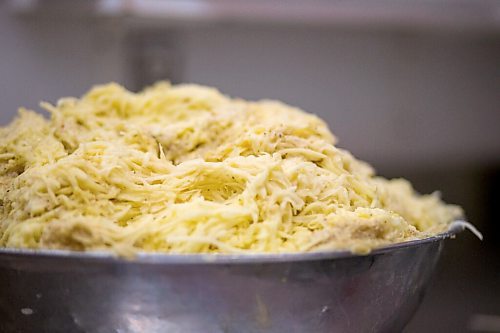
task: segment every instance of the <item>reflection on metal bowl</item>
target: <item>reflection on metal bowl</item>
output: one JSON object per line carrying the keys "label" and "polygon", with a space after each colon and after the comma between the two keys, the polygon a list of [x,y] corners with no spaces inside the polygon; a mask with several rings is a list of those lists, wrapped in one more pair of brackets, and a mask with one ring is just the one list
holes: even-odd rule
{"label": "reflection on metal bowl", "polygon": [[133,260],[126,260],[103,253],[79,253],[63,251],[39,251],[0,249],[0,332],[121,332],[235,332],[239,333],[256,332],[396,332],[401,330],[409,320],[420,302],[445,240],[463,229],[462,225],[456,225],[447,232],[431,238],[388,246],[363,256],[355,255],[348,252],[325,252],[273,255],[184,255],[142,254]]}

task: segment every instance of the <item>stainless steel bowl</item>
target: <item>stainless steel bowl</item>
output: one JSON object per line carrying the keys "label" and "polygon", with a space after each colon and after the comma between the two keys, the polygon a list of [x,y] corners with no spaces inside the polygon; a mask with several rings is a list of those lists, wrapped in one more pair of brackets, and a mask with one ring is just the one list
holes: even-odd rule
{"label": "stainless steel bowl", "polygon": [[256,332],[398,332],[405,326],[421,301],[426,286],[440,254],[444,240],[463,230],[463,225],[454,225],[449,231],[431,238],[388,246],[364,256],[354,255],[348,252],[326,252],[273,255],[180,255],[142,254],[132,261],[114,257],[105,253],[79,253],[63,251],[39,251],[0,249],[0,332],[100,332],[104,333],[147,332],[235,332],[239,333]]}

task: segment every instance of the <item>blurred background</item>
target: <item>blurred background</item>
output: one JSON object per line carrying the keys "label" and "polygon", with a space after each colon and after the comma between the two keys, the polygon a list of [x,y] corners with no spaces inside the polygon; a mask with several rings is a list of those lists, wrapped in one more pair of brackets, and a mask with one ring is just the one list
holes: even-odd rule
{"label": "blurred background", "polygon": [[19,106],[40,110],[38,104],[41,100],[52,102],[63,96],[80,96],[93,84],[116,81],[135,91],[159,79],[212,85],[229,95],[251,99],[278,99],[317,114],[327,121],[339,140],[339,145],[372,164],[382,176],[409,178],[421,193],[439,189],[446,201],[462,205],[470,221],[485,235],[483,243],[467,232],[448,242],[427,296],[405,332],[500,332],[500,2],[496,0],[369,0],[360,1],[234,0],[132,0],[126,1],[0,0],[0,124],[5,125],[14,117]]}

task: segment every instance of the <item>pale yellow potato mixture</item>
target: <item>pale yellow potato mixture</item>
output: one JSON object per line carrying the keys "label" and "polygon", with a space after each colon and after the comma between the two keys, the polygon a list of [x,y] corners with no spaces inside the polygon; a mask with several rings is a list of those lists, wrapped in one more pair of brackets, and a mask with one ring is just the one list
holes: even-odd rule
{"label": "pale yellow potato mixture", "polygon": [[139,252],[198,253],[276,253],[324,250],[347,250],[363,254],[381,245],[427,237],[446,230],[450,223],[462,214],[460,207],[444,204],[436,194],[422,196],[416,193],[408,182],[402,179],[388,180],[375,176],[371,166],[354,158],[350,153],[335,146],[336,140],[324,122],[315,116],[276,101],[251,102],[227,97],[212,88],[194,85],[171,86],[167,83],[159,83],[137,94],[128,91],[116,84],[97,86],[80,99],[62,98],[56,105],[42,104],[51,114],[50,121],[31,111],[21,110],[18,118],[0,130],[0,247],[66,249],[82,251],[107,250],[124,255]]}

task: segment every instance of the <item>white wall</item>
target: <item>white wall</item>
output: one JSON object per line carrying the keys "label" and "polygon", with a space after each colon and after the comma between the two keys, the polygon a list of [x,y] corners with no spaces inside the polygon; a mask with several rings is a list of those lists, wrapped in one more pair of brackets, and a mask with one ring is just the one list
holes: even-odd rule
{"label": "white wall", "polygon": [[18,107],[38,108],[39,101],[44,100],[52,102],[63,96],[78,96],[85,92],[91,85],[112,80],[123,81],[124,75],[122,45],[121,36],[123,32],[116,26],[96,21],[92,22],[74,18],[60,19],[42,19],[13,17],[0,1],[0,124],[7,124],[15,114]]}

